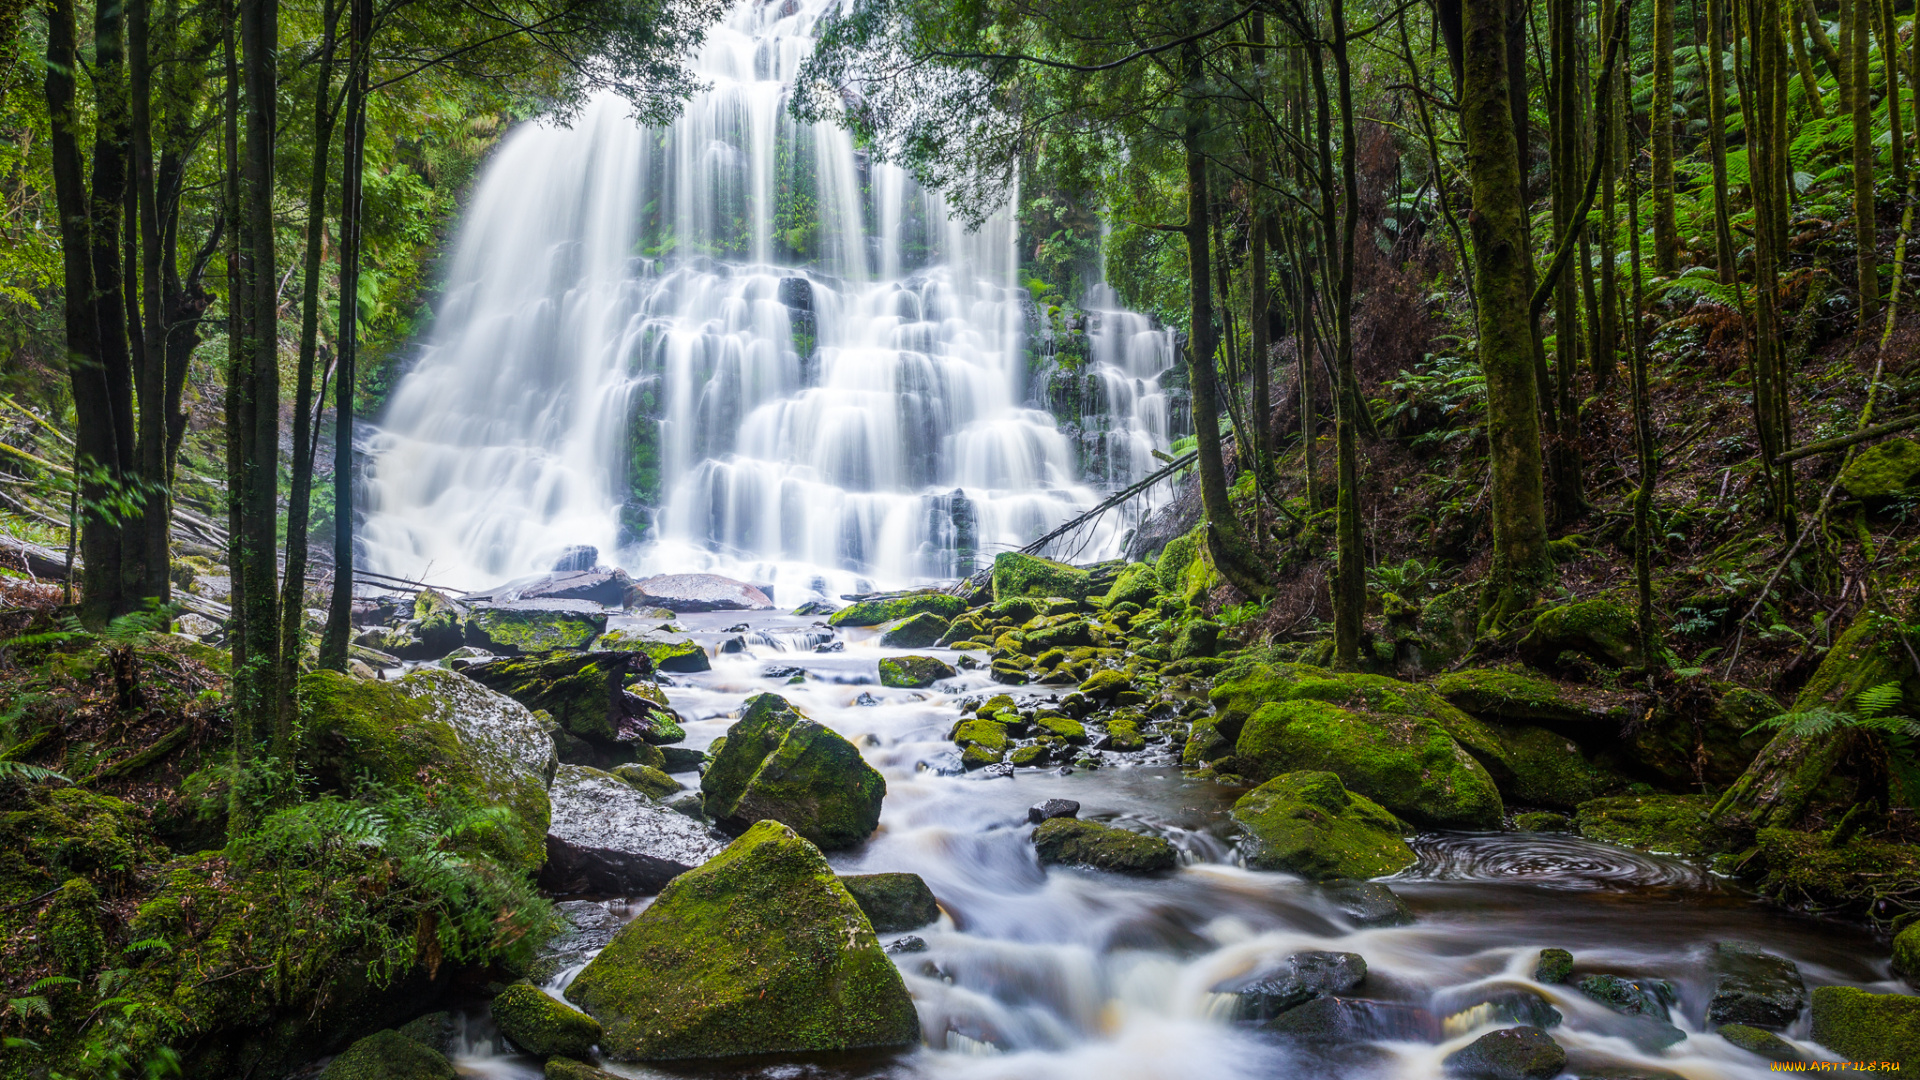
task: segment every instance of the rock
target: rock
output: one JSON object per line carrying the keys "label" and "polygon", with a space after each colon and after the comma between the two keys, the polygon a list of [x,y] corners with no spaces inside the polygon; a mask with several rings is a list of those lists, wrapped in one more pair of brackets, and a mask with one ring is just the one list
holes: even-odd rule
{"label": "rock", "polygon": [[936,644],[946,632],[950,623],[933,612],[922,612],[905,619],[882,633],[880,645],[890,648],[923,648]]}
{"label": "rock", "polygon": [[345,791],[369,780],[402,790],[413,790],[457,806],[507,808],[512,817],[500,827],[479,831],[461,841],[524,870],[538,869],[544,858],[550,811],[547,784],[558,764],[549,723],[517,702],[454,672],[436,668],[419,668],[394,681],[367,681],[324,670],[303,676],[300,685],[305,721],[301,728],[302,761],[322,788]]}
{"label": "rock", "polygon": [[683,613],[772,609],[774,605],[764,592],[747,583],[713,574],[677,574],[656,576],[636,581],[633,586],[636,602]]}
{"label": "rock", "polygon": [[1085,727],[1080,722],[1069,717],[1050,713],[1041,713],[1034,716],[1033,725],[1040,733],[1057,737],[1073,743],[1081,743],[1087,741],[1087,733]]}
{"label": "rock", "polygon": [[740,721],[731,727],[702,779],[703,804],[707,815],[729,834],[740,835],[756,822],[769,819],[786,824],[824,851],[851,847],[865,840],[877,825],[887,786],[883,777],[862,759],[857,749],[837,733],[806,717],[778,695],[762,694],[750,699]]}
{"label": "rock", "polygon": [[584,648],[605,632],[607,616],[596,605],[582,601],[529,601],[477,605],[465,620],[465,643],[504,655]]}
{"label": "rock", "polygon": [[1892,994],[1876,994],[1846,986],[1826,986],[1813,990],[1811,1039],[1851,1062],[1920,1062],[1920,997]]}
{"label": "rock", "polygon": [[553,572],[521,579],[471,599],[506,604],[517,601],[581,601],[604,607],[625,607],[631,598],[634,584],[624,571],[617,569],[597,569],[592,564],[576,569],[557,569]]}
{"label": "rock", "polygon": [[1599,662],[1620,668],[1635,668],[1642,664],[1636,615],[1632,606],[1614,599],[1598,598],[1546,608],[1535,615],[1532,625],[1516,648],[1533,663],[1553,664],[1562,652],[1576,652]]}
{"label": "rock", "polygon": [[995,557],[992,574],[993,595],[997,602],[1016,597],[1065,597],[1081,601],[1087,599],[1091,586],[1090,573],[1059,562],[1015,552],[1003,552]]}
{"label": "rock", "polygon": [[1738,1024],[1724,1024],[1715,1030],[1717,1034],[1732,1044],[1773,1062],[1798,1062],[1806,1060],[1798,1049],[1773,1032],[1754,1027]]}
{"label": "rock", "polygon": [[623,1080],[619,1076],[570,1058],[556,1056],[548,1059],[545,1063],[543,1075],[544,1080]]}
{"label": "rock", "polygon": [[173,632],[196,638],[207,638],[216,636],[224,632],[222,625],[202,616],[190,612],[177,616],[173,621]]}
{"label": "rock", "polygon": [[1511,984],[1478,984],[1443,991],[1433,998],[1433,1009],[1440,1018],[1443,1028],[1450,1032],[1464,1032],[1490,1024],[1518,1024],[1544,1029],[1560,1025],[1565,1018],[1544,996],[1528,987]]}
{"label": "rock", "polygon": [[801,604],[791,612],[796,616],[829,616],[838,610],[838,606],[823,599],[811,599]]}
{"label": "rock", "polygon": [[1840,473],[1837,479],[1840,486],[1856,499],[1874,503],[1883,502],[1906,491],[1920,478],[1920,442],[1904,437],[1882,442],[1870,448],[1859,451]]}
{"label": "rock", "polygon": [[1076,818],[1080,808],[1080,803],[1074,800],[1060,799],[1049,799],[1028,808],[1028,819],[1030,823],[1039,824],[1054,818]]}
{"label": "rock", "polygon": [[1327,901],[1357,927],[1380,927],[1408,925],[1415,921],[1415,916],[1403,899],[1384,884],[1346,879],[1322,882],[1318,890]]}
{"label": "rock", "polygon": [[445,1011],[438,1011],[420,1016],[398,1028],[398,1034],[444,1055],[451,1055],[460,1032],[460,1027],[453,1014]]}
{"label": "rock", "polygon": [[1443,1070],[1451,1075],[1478,1078],[1482,1080],[1551,1080],[1567,1066],[1567,1054],[1553,1038],[1539,1028],[1522,1026],[1489,1032],[1465,1047],[1448,1055],[1443,1062]]}
{"label": "rock", "polygon": [[867,918],[817,850],[788,827],[765,820],[749,829],[718,857],[677,879],[571,982],[565,995],[603,1023],[602,1049],[619,1061],[670,1060],[911,1045],[919,1040],[917,1012],[898,971],[880,946]]}
{"label": "rock", "polygon": [[915,689],[929,686],[941,680],[955,677],[957,673],[954,668],[935,657],[920,655],[884,658],[878,663],[881,684],[886,687]]}
{"label": "rock", "polygon": [[1243,833],[1241,850],[1250,869],[1289,871],[1316,880],[1372,878],[1394,873],[1416,862],[1415,854],[1402,838],[1404,829],[1395,817],[1370,800],[1348,791],[1332,772],[1293,772],[1272,779],[1236,802],[1230,814]]}
{"label": "rock", "polygon": [[966,603],[959,598],[944,593],[927,591],[867,599],[855,603],[834,613],[827,619],[830,626],[866,627],[878,625],[926,613],[950,620],[966,609]]}
{"label": "rock", "polygon": [[1556,948],[1542,949],[1534,970],[1534,980],[1544,984],[1561,984],[1567,982],[1573,970],[1573,956],[1568,950]]}
{"label": "rock", "polygon": [[1892,943],[1891,971],[1907,980],[1910,985],[1920,982],[1920,920],[1909,924],[1896,935]]}
{"label": "rock", "polygon": [[1572,831],[1572,823],[1565,814],[1547,811],[1518,813],[1513,818],[1514,831],[1527,832],[1565,833]]}
{"label": "rock", "polygon": [[545,985],[560,975],[565,969],[586,963],[593,954],[606,946],[624,923],[601,903],[581,900],[557,902],[552,906],[562,921],[560,929],[539,947],[527,972],[527,979],[536,985]]}
{"label": "rock", "polygon": [[1660,853],[1699,857],[1719,849],[1706,818],[1714,798],[1695,795],[1658,795],[1599,798],[1579,805],[1575,815],[1575,831],[1585,838]]}
{"label": "rock", "polygon": [[652,800],[666,800],[685,787],[658,767],[631,763],[617,766],[610,773]]}
{"label": "rock", "polygon": [[1103,669],[1094,673],[1079,686],[1079,691],[1089,697],[1101,701],[1110,701],[1119,693],[1132,689],[1133,681],[1125,672],[1111,669]]}
{"label": "rock", "polygon": [[1279,968],[1254,975],[1248,979],[1214,988],[1214,992],[1237,993],[1242,999],[1240,1016],[1244,1019],[1267,1020],[1317,997],[1350,994],[1366,980],[1367,964],[1358,953],[1311,951],[1290,955]]}
{"label": "rock", "polygon": [[840,879],[868,919],[876,933],[889,933],[915,929],[936,921],[940,914],[935,898],[923,879],[918,874],[897,872],[856,875],[842,875]]}
{"label": "rock", "polygon": [[542,886],[558,894],[597,893],[612,895],[652,894],[676,877],[718,855],[723,846],[702,824],[658,804],[615,776],[580,766],[560,765],[551,790],[553,820],[546,838],[547,861],[540,878]]}
{"label": "rock", "polygon": [[1123,603],[1133,603],[1145,608],[1155,603],[1160,595],[1160,584],[1156,568],[1149,563],[1137,563],[1127,567],[1116,579],[1103,600],[1102,606],[1110,610]]}
{"label": "rock", "polygon": [[508,987],[492,1000],[491,1015],[501,1033],[526,1052],[541,1058],[556,1055],[579,1057],[590,1055],[602,1036],[601,1025],[597,1020],[523,982]]}
{"label": "rock", "polygon": [[1430,685],[1450,703],[1475,716],[1512,723],[1536,724],[1573,733],[1588,731],[1611,738],[1632,714],[1626,695],[1607,696],[1593,691],[1575,691],[1540,676],[1509,670],[1477,669],[1441,674]]}
{"label": "rock", "polygon": [[1440,1033],[1431,1013],[1404,1003],[1322,996],[1286,1011],[1264,1025],[1264,1030],[1292,1041],[1314,1047],[1335,1044],[1382,1040],[1430,1042],[1437,1041]]}
{"label": "rock", "polygon": [[694,750],[681,747],[666,746],[658,748],[662,758],[659,768],[668,773],[681,773],[703,769],[707,763],[709,755],[706,751]]}
{"label": "rock", "polygon": [[386,1030],[360,1039],[331,1061],[320,1074],[320,1080],[456,1080],[456,1070],[444,1055],[392,1030]]}
{"label": "rock", "polygon": [[1663,1023],[1668,1020],[1674,997],[1671,986],[1660,980],[1631,980],[1610,974],[1593,974],[1583,978],[1575,985],[1579,992],[1621,1015],[1650,1017]]}
{"label": "rock", "polygon": [[669,743],[685,738],[677,714],[668,706],[664,695],[650,679],[651,661],[638,652],[586,652],[507,658],[469,665],[462,670],[467,677],[554,717],[562,729],[594,744]]}
{"label": "rock", "polygon": [[1041,863],[1078,866],[1136,875],[1151,874],[1173,869],[1179,862],[1177,849],[1167,840],[1076,818],[1059,817],[1044,821],[1035,831],[1033,839]]}
{"label": "rock", "polygon": [[1213,657],[1218,649],[1220,627],[1218,623],[1202,619],[1193,619],[1182,626],[1173,642],[1171,655],[1174,660]]}
{"label": "rock", "polygon": [[1790,1027],[1807,1003],[1806,988],[1795,963],[1743,942],[1722,941],[1712,945],[1707,966],[1715,976],[1714,990],[1705,1016],[1710,1024],[1734,1024],[1777,1030]]}
{"label": "rock", "polygon": [[886,952],[891,955],[917,953],[926,951],[928,947],[925,940],[915,935],[906,935],[889,944],[886,948]]}

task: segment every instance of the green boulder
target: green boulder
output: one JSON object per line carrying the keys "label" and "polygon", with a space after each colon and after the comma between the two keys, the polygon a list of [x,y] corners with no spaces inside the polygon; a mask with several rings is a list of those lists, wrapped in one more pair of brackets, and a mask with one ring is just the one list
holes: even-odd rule
{"label": "green boulder", "polygon": [[561,649],[583,649],[606,632],[607,615],[594,605],[584,602],[514,602],[505,604],[478,606],[471,610],[465,622],[466,644],[503,654],[530,653]]}
{"label": "green boulder", "polygon": [[887,657],[879,661],[878,666],[881,684],[886,687],[914,689],[927,687],[938,681],[955,677],[958,673],[952,666],[935,657],[920,655],[911,655],[899,657]]}
{"label": "green boulder", "polygon": [[1708,796],[1688,795],[1612,796],[1588,801],[1576,809],[1574,830],[1584,838],[1657,853],[1699,857],[1720,850],[1706,816],[1714,801]]}
{"label": "green boulder", "polygon": [[490,1012],[501,1033],[528,1053],[541,1058],[556,1055],[582,1057],[590,1055],[602,1037],[602,1027],[596,1019],[526,983],[518,983],[508,987],[493,999]]}
{"label": "green boulder", "polygon": [[566,996],[599,1020],[606,1030],[600,1045],[609,1056],[624,1061],[677,1060],[911,1045],[920,1038],[917,1014],[900,974],[881,946],[865,914],[817,849],[784,825],[765,820],[751,827],[719,856],[677,878],[568,985]]}
{"label": "green boulder", "polygon": [[1220,624],[1204,619],[1193,619],[1182,625],[1173,642],[1171,656],[1176,660],[1213,657],[1219,648]]}
{"label": "green boulder", "polygon": [[1892,957],[1891,968],[1893,973],[1905,979],[1911,984],[1920,981],[1920,920],[1910,923],[1895,936],[1892,943]]}
{"label": "green boulder", "polygon": [[1536,963],[1534,973],[1535,981],[1546,984],[1562,984],[1568,982],[1573,970],[1574,958],[1568,950],[1557,948],[1547,948],[1542,950]]}
{"label": "green boulder", "polygon": [[1035,831],[1033,840],[1041,863],[1080,866],[1126,874],[1142,875],[1171,870],[1178,864],[1178,850],[1164,839],[1076,818],[1060,817],[1044,821]]}
{"label": "green boulder", "polygon": [[690,638],[655,631],[647,632],[617,630],[606,633],[594,641],[592,649],[596,651],[626,651],[643,653],[651,661],[654,670],[672,673],[695,673],[710,670],[711,664],[706,650]]}
{"label": "green boulder", "polygon": [[929,611],[913,615],[887,629],[881,636],[880,643],[884,648],[920,648],[932,646],[940,641],[949,627],[949,621],[934,613]]}
{"label": "green boulder", "polygon": [[949,620],[966,610],[966,602],[958,597],[938,592],[929,591],[869,599],[857,602],[834,613],[828,620],[829,625],[857,627],[875,626],[927,613]]}
{"label": "green boulder", "polygon": [[1136,604],[1143,608],[1153,604],[1158,600],[1161,590],[1156,566],[1146,563],[1129,565],[1116,579],[1102,602],[1102,606],[1111,610],[1124,603]]}
{"label": "green boulder", "polygon": [[1889,440],[1867,449],[1859,451],[1840,473],[1837,479],[1840,486],[1856,499],[1872,502],[1886,500],[1903,493],[1920,481],[1920,443],[1909,437]]}
{"label": "green boulder", "polygon": [[1536,662],[1553,664],[1563,652],[1573,652],[1618,668],[1637,668],[1643,664],[1636,613],[1631,605],[1609,598],[1597,598],[1546,608],[1535,615],[1532,625],[1517,646],[1521,653]]}
{"label": "green boulder", "polygon": [[1366,797],[1349,792],[1332,772],[1293,772],[1271,779],[1237,801],[1230,814],[1243,833],[1242,852],[1251,869],[1288,871],[1316,880],[1373,878],[1392,874],[1413,864],[1417,858],[1402,837],[1405,829],[1394,816]]}
{"label": "green boulder", "polygon": [[1892,994],[1876,994],[1848,986],[1823,986],[1812,991],[1812,1039],[1847,1061],[1920,1063],[1920,997]]}
{"label": "green boulder", "polygon": [[1055,713],[1038,713],[1033,720],[1034,727],[1042,734],[1054,736],[1073,742],[1084,742],[1087,738],[1085,727],[1080,721]]}
{"label": "green boulder", "polygon": [[843,736],[805,716],[778,695],[762,694],[749,700],[741,720],[731,727],[701,781],[705,813],[724,831],[739,836],[759,820],[782,822],[825,851],[851,847],[865,840],[877,827],[886,781]]}
{"label": "green boulder", "polygon": [[994,751],[1004,751],[1009,744],[1006,724],[998,720],[976,717],[958,722],[950,733],[951,740],[961,747],[979,745]]}
{"label": "green boulder", "polygon": [[443,1054],[390,1029],[358,1040],[331,1061],[319,1075],[321,1080],[456,1080],[457,1074],[453,1066]]}
{"label": "green boulder", "polygon": [[548,1059],[545,1063],[543,1075],[544,1080],[624,1080],[620,1076],[570,1058],[556,1056]]}
{"label": "green boulder", "polygon": [[1716,1033],[1732,1044],[1773,1062],[1799,1062],[1805,1060],[1804,1056],[1790,1043],[1774,1033],[1761,1028],[1740,1024],[1724,1024],[1715,1029]]}
{"label": "green boulder", "polygon": [[1014,552],[1003,552],[995,557],[992,573],[993,596],[997,602],[1016,597],[1039,598],[1064,597],[1079,601],[1087,600],[1091,587],[1091,574],[1060,562]]}
{"label": "green boulder", "polygon": [[1442,674],[1430,686],[1450,703],[1476,717],[1513,723],[1541,724],[1566,730],[1591,729],[1612,737],[1631,715],[1623,695],[1619,701],[1579,694],[1545,678],[1521,672],[1490,669],[1476,669]]}
{"label": "green boulder", "polygon": [[850,893],[877,933],[889,933],[916,929],[938,920],[940,912],[935,898],[922,878],[914,873],[892,872],[841,876],[840,880]]}
{"label": "green boulder", "polygon": [[1103,669],[1095,672],[1079,686],[1080,692],[1095,700],[1107,701],[1124,691],[1132,689],[1134,680],[1125,672],[1111,669]]}
{"label": "green boulder", "polygon": [[682,790],[684,786],[658,767],[638,764],[624,764],[611,770],[612,774],[649,797],[656,799],[665,799]]}
{"label": "green boulder", "polygon": [[470,664],[462,670],[465,675],[536,710],[543,710],[555,719],[564,730],[593,744],[670,743],[685,738],[678,718],[657,685],[650,679],[652,663],[639,652],[557,652]]}

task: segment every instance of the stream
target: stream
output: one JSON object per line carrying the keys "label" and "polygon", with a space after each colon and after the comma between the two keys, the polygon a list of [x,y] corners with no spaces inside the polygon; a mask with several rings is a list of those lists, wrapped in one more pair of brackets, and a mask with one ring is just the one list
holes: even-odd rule
{"label": "stream", "polygon": [[[975,670],[929,691],[880,688],[876,633],[843,630],[844,652],[810,651],[826,632],[808,617],[722,613],[679,616],[676,622],[709,645],[739,636],[747,651],[715,655],[711,672],[672,676],[667,693],[696,749],[723,735],[746,697],[771,690],[856,743],[889,784],[879,831],[861,848],[828,857],[840,873],[909,871],[923,876],[944,909],[939,923],[915,932],[927,948],[894,956],[918,1007],[925,1046],[910,1053],[673,1067],[605,1066],[625,1077],[657,1077],[1158,1080],[1306,1075],[1440,1077],[1442,1058],[1491,1029],[1517,1022],[1499,1009],[1502,988],[1524,987],[1545,996],[1565,1019],[1550,1031],[1569,1053],[1568,1073],[1584,1077],[1762,1077],[1770,1063],[1707,1032],[1702,1022],[1712,987],[1704,956],[1713,941],[1745,940],[1796,961],[1809,988],[1840,982],[1882,992],[1905,992],[1888,974],[1885,946],[1863,930],[1771,910],[1687,860],[1649,855],[1553,833],[1429,833],[1415,841],[1420,863],[1387,881],[1417,916],[1411,926],[1357,927],[1326,889],[1288,875],[1238,867],[1225,813],[1240,792],[1157,765],[962,773],[946,735],[964,700],[1006,691]],[[1236,996],[1215,992],[1305,949],[1360,953],[1369,971],[1347,1012],[1367,1039],[1318,1055],[1289,1046],[1235,1016]],[[1144,879],[1037,864],[1025,810],[1048,797],[1078,800],[1082,816],[1164,835],[1182,850],[1182,865],[1168,877]],[[1570,949],[1580,970],[1669,980],[1678,994],[1671,1020],[1687,1037],[1664,1050],[1648,1049],[1644,1031],[1567,985],[1540,985],[1531,978],[1540,949]],[[481,1012],[467,1017],[467,1050],[455,1059],[463,1077],[538,1078],[537,1061],[502,1053]],[[1785,1033],[1809,1058],[1833,1058],[1807,1041],[1806,1016]],[[603,899],[624,919],[644,910],[645,899]],[[1015,696],[1063,692],[1027,686]],[[575,968],[547,988],[557,994]]]}

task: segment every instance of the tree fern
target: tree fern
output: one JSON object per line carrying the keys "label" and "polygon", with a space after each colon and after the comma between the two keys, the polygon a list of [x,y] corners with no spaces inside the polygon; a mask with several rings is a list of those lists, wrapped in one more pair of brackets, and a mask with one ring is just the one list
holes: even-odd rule
{"label": "tree fern", "polygon": [[37,782],[50,780],[65,783],[71,783],[70,779],[59,773],[48,769],[23,762],[7,760],[0,760],[0,780],[10,779],[18,779],[29,782]]}

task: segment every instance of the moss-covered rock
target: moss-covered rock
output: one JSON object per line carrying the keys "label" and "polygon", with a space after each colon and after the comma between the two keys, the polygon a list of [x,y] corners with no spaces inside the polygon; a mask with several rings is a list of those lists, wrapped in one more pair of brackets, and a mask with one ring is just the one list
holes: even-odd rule
{"label": "moss-covered rock", "polygon": [[1573,733],[1589,729],[1602,730],[1610,738],[1630,716],[1625,696],[1607,697],[1569,689],[1538,675],[1511,670],[1475,669],[1443,674],[1432,681],[1432,687],[1450,703],[1476,717],[1507,722],[1544,725]]}
{"label": "moss-covered rock", "polygon": [[331,1061],[320,1074],[321,1080],[456,1080],[456,1070],[443,1054],[391,1030],[385,1030],[359,1040]]}
{"label": "moss-covered rock", "polygon": [[551,1057],[545,1063],[543,1075],[544,1080],[623,1080],[618,1075],[567,1057]]}
{"label": "moss-covered rock", "polygon": [[725,831],[737,836],[762,819],[782,822],[825,851],[849,847],[864,841],[875,829],[886,790],[885,779],[861,758],[858,749],[834,731],[806,717],[778,695],[762,694],[750,700],[741,720],[729,728],[725,741],[702,779],[703,806],[708,816]]}
{"label": "moss-covered rock", "polygon": [[1572,954],[1568,950],[1557,948],[1546,948],[1541,951],[1534,970],[1534,981],[1546,984],[1562,984],[1568,981],[1572,973],[1574,963]]}
{"label": "moss-covered rock", "polygon": [[1191,564],[1195,561],[1202,547],[1201,537],[1204,525],[1169,542],[1162,551],[1154,566],[1161,593],[1177,596],[1181,594],[1183,581]]}
{"label": "moss-covered rock", "polygon": [[[1857,836],[1836,847],[1831,831],[1818,833],[1787,829],[1760,829],[1740,869],[1757,891],[1774,902],[1798,909],[1862,915],[1878,909],[1886,882],[1920,880],[1920,845]],[[1720,848],[1733,851],[1732,845],[1721,842]]]}
{"label": "moss-covered rock", "polygon": [[1033,839],[1041,863],[1080,866],[1134,875],[1151,874],[1173,869],[1178,863],[1178,850],[1167,840],[1094,822],[1065,817],[1049,819],[1036,828]]}
{"label": "moss-covered rock", "polygon": [[684,738],[684,730],[659,687],[648,678],[653,669],[645,655],[637,652],[590,652],[582,653],[552,653],[508,658],[469,665],[461,670],[464,675],[533,709],[547,712],[565,731],[595,744],[670,743]]}
{"label": "moss-covered rock", "polygon": [[1458,587],[1426,601],[1421,607],[1415,626],[1414,646],[1417,650],[1416,667],[1426,671],[1442,671],[1448,669],[1471,650],[1476,636],[1481,588],[1476,585]]}
{"label": "moss-covered rock", "polygon": [[1054,736],[1072,742],[1084,742],[1087,738],[1086,729],[1080,721],[1057,713],[1043,712],[1036,715],[1033,720],[1034,727],[1042,734]]}
{"label": "moss-covered rock", "polygon": [[1891,994],[1876,994],[1845,986],[1823,986],[1812,991],[1812,1039],[1847,1061],[1920,1063],[1920,997]]}
{"label": "moss-covered rock", "polygon": [[508,987],[492,1000],[491,1015],[502,1034],[528,1053],[543,1058],[554,1055],[580,1057],[589,1055],[602,1037],[602,1028],[597,1020],[526,983],[519,983]]}
{"label": "moss-covered rock", "polygon": [[1892,944],[1891,970],[1912,984],[1920,979],[1920,920],[1911,923],[1894,937]]}
{"label": "moss-covered rock", "polygon": [[949,627],[949,622],[937,614],[927,611],[913,615],[886,629],[881,636],[880,643],[884,648],[922,648],[934,645],[942,639]]}
{"label": "moss-covered rock", "polygon": [[602,1048],[619,1061],[668,1060],[909,1045],[919,1038],[918,1018],[903,982],[857,903],[815,848],[792,830],[774,822],[760,822],[709,863],[676,879],[579,974],[565,995],[604,1024]]}
{"label": "moss-covered rock", "polygon": [[1869,502],[1884,501],[1905,492],[1920,480],[1920,441],[1905,437],[1888,440],[1856,453],[1837,478],[1839,485],[1855,498]]}
{"label": "moss-covered rock", "polygon": [[1728,1042],[1770,1061],[1777,1062],[1799,1062],[1805,1060],[1804,1056],[1790,1043],[1774,1033],[1761,1028],[1738,1024],[1722,1024],[1715,1032]]}
{"label": "moss-covered rock", "polygon": [[1537,1027],[1518,1026],[1489,1032],[1468,1045],[1446,1056],[1442,1063],[1445,1074],[1479,1080],[1550,1080],[1567,1068],[1567,1054],[1550,1035]]}
{"label": "moss-covered rock", "polygon": [[1713,833],[1705,818],[1712,801],[1704,796],[1678,795],[1649,796],[1623,796],[1595,799],[1578,806],[1575,817],[1575,830],[1583,837],[1621,846],[1662,853],[1697,856],[1719,849]]}
{"label": "moss-covered rock", "polygon": [[683,789],[683,785],[658,767],[636,764],[625,764],[610,770],[613,774],[643,794],[655,799],[667,799]]}
{"label": "moss-covered rock", "polygon": [[957,722],[949,737],[958,745],[964,747],[977,745],[993,751],[1004,751],[1009,745],[1007,724],[998,720],[978,717]]}
{"label": "moss-covered rock", "polygon": [[992,574],[993,595],[997,602],[1017,597],[1039,598],[1064,597],[1079,601],[1087,600],[1091,587],[1091,577],[1089,573],[1066,564],[1017,552],[1003,552],[995,557]]}
{"label": "moss-covered rock", "polygon": [[1104,598],[1103,606],[1110,611],[1122,604],[1131,603],[1143,608],[1153,605],[1160,596],[1161,586],[1157,569],[1153,564],[1139,563],[1128,566],[1116,579]]}
{"label": "moss-covered rock", "polygon": [[1551,663],[1563,652],[1576,652],[1599,662],[1622,668],[1636,668],[1644,663],[1639,642],[1637,618],[1634,608],[1627,603],[1607,598],[1597,598],[1546,608],[1535,615],[1531,626],[1518,645],[1522,654],[1541,662]]}
{"label": "moss-covered rock", "polygon": [[927,591],[865,600],[854,603],[836,612],[828,619],[829,625],[857,627],[875,626],[927,613],[942,619],[952,619],[966,609],[966,602],[958,597],[934,591]]}
{"label": "moss-covered rock", "polygon": [[935,898],[922,878],[914,873],[893,872],[856,875],[842,875],[840,879],[868,919],[876,933],[889,933],[916,929],[936,921],[941,915]]}
{"label": "moss-covered rock", "polygon": [[923,688],[942,680],[955,677],[957,673],[953,667],[937,657],[921,655],[910,655],[901,657],[887,657],[879,661],[878,667],[881,685],[893,688]]}
{"label": "moss-covered rock", "polygon": [[1486,767],[1505,797],[1520,804],[1570,811],[1591,799],[1626,789],[1627,780],[1593,764],[1585,757],[1579,746],[1563,735],[1539,726],[1488,724],[1485,739],[1460,738]]}
{"label": "moss-covered rock", "polygon": [[1251,869],[1288,871],[1316,880],[1373,878],[1398,872],[1417,861],[1403,837],[1402,823],[1371,800],[1348,791],[1332,772],[1292,772],[1271,779],[1237,801],[1230,815],[1243,832],[1242,853]]}
{"label": "moss-covered rock", "polygon": [[1214,657],[1220,646],[1220,625],[1209,620],[1195,619],[1188,621],[1181,626],[1172,643],[1171,654],[1175,661]]}
{"label": "moss-covered rock", "polygon": [[991,638],[990,621],[978,612],[965,612],[951,621],[946,632],[941,635],[936,644],[948,648],[960,642],[978,641]]}
{"label": "moss-covered rock", "polygon": [[672,673],[695,673],[710,670],[711,662],[705,649],[688,637],[657,631],[648,632],[617,630],[604,634],[592,643],[593,651],[616,651],[637,652],[647,656],[654,670]]}
{"label": "moss-covered rock", "polygon": [[594,605],[584,602],[527,601],[475,607],[465,620],[465,639],[467,644],[502,654],[545,652],[556,649],[583,649],[606,632],[607,616]]}

